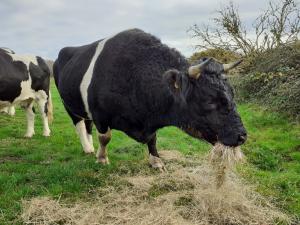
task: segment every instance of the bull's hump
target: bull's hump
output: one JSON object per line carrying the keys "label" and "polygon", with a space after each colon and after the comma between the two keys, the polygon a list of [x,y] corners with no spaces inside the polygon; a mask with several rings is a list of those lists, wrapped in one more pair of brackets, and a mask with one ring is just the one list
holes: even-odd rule
{"label": "bull's hump", "polygon": [[89,118],[92,119],[91,113],[89,109],[88,100],[88,88],[91,82],[92,77],[96,61],[101,54],[106,42],[113,37],[109,37],[102,40],[98,43],[94,54],[89,65],[87,70],[84,74],[80,85],[80,91],[83,102],[85,109],[86,112]]}

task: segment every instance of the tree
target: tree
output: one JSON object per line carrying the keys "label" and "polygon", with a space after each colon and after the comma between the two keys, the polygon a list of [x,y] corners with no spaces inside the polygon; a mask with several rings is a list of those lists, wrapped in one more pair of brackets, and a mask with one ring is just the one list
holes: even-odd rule
{"label": "tree", "polygon": [[282,0],[284,1],[274,2],[270,1],[267,9],[254,21],[253,25],[255,36],[254,38],[250,38],[244,25],[243,24],[237,7],[231,2],[226,6],[221,7],[221,9],[217,11],[217,17],[212,18],[213,24],[209,25],[200,25],[194,24],[188,31],[193,38],[198,38],[201,42],[195,47],[202,49],[220,48],[222,49],[241,52],[245,55],[249,55],[257,53],[280,46],[297,40],[300,32],[300,11],[298,3],[294,0]]}

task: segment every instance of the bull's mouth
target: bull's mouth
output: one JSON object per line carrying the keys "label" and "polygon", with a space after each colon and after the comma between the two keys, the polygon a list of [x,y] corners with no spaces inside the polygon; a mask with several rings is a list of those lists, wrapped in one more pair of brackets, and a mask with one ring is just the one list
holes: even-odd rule
{"label": "bull's mouth", "polygon": [[231,147],[221,144],[223,143],[217,142],[213,147],[210,152],[210,160],[219,164],[229,166],[235,163],[236,162],[243,162],[244,160],[244,156],[239,146],[235,147]]}
{"label": "bull's mouth", "polygon": [[203,140],[213,145],[214,146],[217,144],[221,144],[225,146],[230,148],[234,148],[239,146],[243,144],[246,140],[247,139],[247,135],[238,135],[237,139],[233,141],[234,140],[222,140],[216,136],[207,136],[203,134],[198,130],[194,128],[190,127],[186,127],[188,128],[183,128],[184,131],[191,136],[195,138]]}
{"label": "bull's mouth", "polygon": [[245,134],[241,135],[237,135],[236,139],[234,140],[232,140],[232,138],[225,139],[227,138],[222,139],[220,138],[216,135],[205,135],[203,134],[198,130],[192,127],[185,127],[187,128],[183,128],[184,132],[193,137],[199,139],[206,141],[211,144],[213,145],[220,144],[220,143],[225,146],[230,148],[234,148],[244,144],[247,139],[247,135]]}
{"label": "bull's mouth", "polygon": [[221,139],[217,140],[220,142],[224,145],[230,147],[237,147],[243,145],[247,139],[247,135],[245,134],[243,135],[237,135],[236,138],[227,138],[229,139],[224,138],[223,140]]}

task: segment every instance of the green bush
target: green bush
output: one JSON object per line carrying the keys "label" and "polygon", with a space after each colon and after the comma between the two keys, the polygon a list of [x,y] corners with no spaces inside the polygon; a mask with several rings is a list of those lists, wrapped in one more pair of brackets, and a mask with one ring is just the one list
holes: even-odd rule
{"label": "green bush", "polygon": [[246,60],[246,66],[244,66],[243,71],[239,76],[234,76],[230,78],[231,82],[235,88],[237,100],[243,102],[257,102],[266,106],[268,106],[272,109],[300,119],[299,111],[300,112],[300,42],[287,46],[283,46],[279,48],[268,51],[258,56]]}
{"label": "green bush", "polygon": [[191,63],[192,62],[199,60],[200,58],[207,57],[212,57],[218,60],[223,63],[228,63],[236,60],[241,58],[241,55],[231,51],[218,48],[219,49],[210,49],[194,53],[189,59]]}

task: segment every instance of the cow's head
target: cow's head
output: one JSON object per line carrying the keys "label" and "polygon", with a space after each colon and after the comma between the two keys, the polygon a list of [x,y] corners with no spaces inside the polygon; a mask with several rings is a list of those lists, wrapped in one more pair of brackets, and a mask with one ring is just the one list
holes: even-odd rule
{"label": "cow's head", "polygon": [[193,136],[204,139],[213,144],[219,142],[227,146],[237,146],[242,144],[245,142],[247,134],[240,117],[237,111],[235,103],[233,99],[233,91],[226,78],[226,72],[239,64],[241,61],[229,64],[222,64],[211,58],[207,59],[205,58],[199,61],[199,64],[189,67],[188,71],[184,73],[177,71],[171,71],[171,73],[174,78],[175,84],[174,92],[175,94],[177,89],[177,96],[184,100],[184,104],[181,106],[183,114],[181,116],[185,118],[185,123],[187,126],[183,126],[183,130]]}

